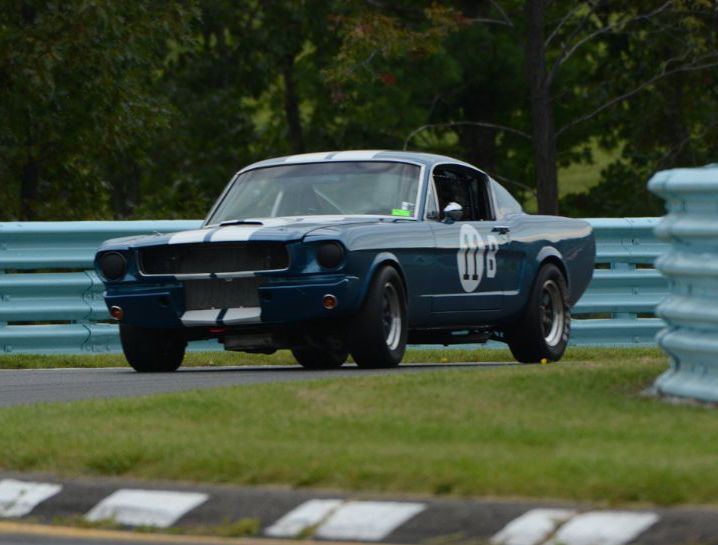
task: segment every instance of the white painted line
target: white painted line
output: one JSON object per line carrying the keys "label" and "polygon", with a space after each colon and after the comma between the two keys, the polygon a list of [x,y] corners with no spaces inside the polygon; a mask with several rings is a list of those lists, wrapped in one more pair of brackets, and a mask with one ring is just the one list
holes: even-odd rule
{"label": "white painted line", "polygon": [[342,540],[377,541],[382,540],[397,528],[411,518],[425,509],[425,505],[421,503],[350,501],[341,506],[323,523],[319,527],[315,535],[320,538]]}
{"label": "white painted line", "polygon": [[492,538],[491,542],[497,545],[538,545],[546,540],[555,532],[559,525],[564,523],[576,514],[575,510],[561,509],[539,509],[530,510],[510,522]]}
{"label": "white painted line", "polygon": [[170,526],[186,513],[208,500],[208,494],[134,489],[122,489],[115,492],[96,505],[85,517],[89,521],[112,520],[118,523],[133,526],[148,526],[165,528]]}
{"label": "white painted line", "polygon": [[16,518],[29,514],[37,505],[55,495],[61,491],[62,486],[57,484],[21,481],[10,479],[4,479],[0,481],[0,517]]}
{"label": "white painted line", "polygon": [[553,538],[549,541],[547,545],[621,545],[631,542],[638,536],[658,521],[660,517],[654,513],[647,513],[612,511],[589,512],[578,515],[560,528]]}
{"label": "white painted line", "polygon": [[284,538],[293,538],[298,537],[307,529],[316,526],[324,520],[336,509],[343,503],[343,500],[335,499],[318,499],[316,500],[310,500],[305,502],[285,515],[265,530],[264,534],[271,537]]}
{"label": "white painted line", "polygon": [[201,229],[199,230],[181,231],[171,236],[168,242],[170,244],[178,244],[197,243],[202,242],[204,238],[210,230],[206,229]]}

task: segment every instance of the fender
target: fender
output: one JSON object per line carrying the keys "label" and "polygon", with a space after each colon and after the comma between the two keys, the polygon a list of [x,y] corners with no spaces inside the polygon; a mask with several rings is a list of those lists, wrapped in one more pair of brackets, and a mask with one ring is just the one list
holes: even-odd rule
{"label": "fender", "polygon": [[[543,263],[549,261],[555,263],[563,273],[566,284],[570,293],[570,284],[569,286],[570,279],[567,268],[562,255],[556,247],[549,246],[545,246],[536,254],[535,265],[535,269],[534,278]],[[533,283],[533,278],[530,279]]]}
{"label": "fender", "polygon": [[401,278],[404,285],[405,296],[408,300],[408,288],[404,272],[396,255],[391,252],[385,251],[377,254],[373,259],[367,271],[365,280],[362,284],[359,294],[359,299],[360,305],[363,303],[367,295],[370,283],[378,269],[385,264],[390,264],[395,267]]}

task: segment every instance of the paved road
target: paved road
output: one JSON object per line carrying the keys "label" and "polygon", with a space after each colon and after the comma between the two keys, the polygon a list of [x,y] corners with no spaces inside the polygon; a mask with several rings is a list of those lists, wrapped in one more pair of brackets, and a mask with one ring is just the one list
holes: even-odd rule
{"label": "paved road", "polygon": [[389,370],[361,370],[353,366],[327,371],[309,371],[297,366],[183,368],[174,373],[160,374],[139,374],[128,368],[77,369],[27,370],[0,370],[0,407],[5,407],[30,403],[68,401],[97,398],[140,396],[150,394],[234,385],[243,385],[327,378],[346,378],[379,374],[389,374],[472,367],[488,367],[509,364],[501,363],[431,364],[403,365],[398,368]]}

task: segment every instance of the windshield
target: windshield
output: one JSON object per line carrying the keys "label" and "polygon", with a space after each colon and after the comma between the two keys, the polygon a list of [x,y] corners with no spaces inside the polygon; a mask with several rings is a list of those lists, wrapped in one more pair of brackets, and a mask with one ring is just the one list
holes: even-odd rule
{"label": "windshield", "polygon": [[331,215],[379,215],[401,217],[414,217],[418,195],[420,172],[419,166],[402,163],[365,161],[361,162],[337,162],[285,165],[257,169],[241,174],[227,193],[207,223],[214,224],[234,220],[288,216]]}

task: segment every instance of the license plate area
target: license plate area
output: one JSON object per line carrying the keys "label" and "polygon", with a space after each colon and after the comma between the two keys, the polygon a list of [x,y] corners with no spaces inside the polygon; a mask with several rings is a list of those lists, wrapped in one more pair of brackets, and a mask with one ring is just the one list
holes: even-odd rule
{"label": "license plate area", "polygon": [[262,283],[262,279],[258,277],[250,277],[248,278],[188,280],[183,282],[184,290],[185,310],[200,310],[234,308],[251,307],[259,307],[259,288]]}

